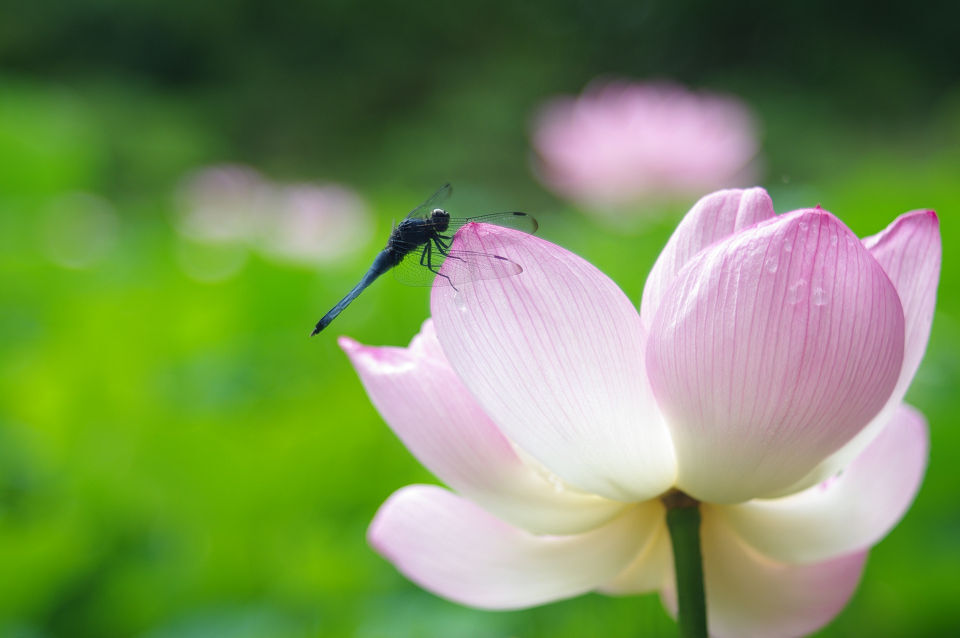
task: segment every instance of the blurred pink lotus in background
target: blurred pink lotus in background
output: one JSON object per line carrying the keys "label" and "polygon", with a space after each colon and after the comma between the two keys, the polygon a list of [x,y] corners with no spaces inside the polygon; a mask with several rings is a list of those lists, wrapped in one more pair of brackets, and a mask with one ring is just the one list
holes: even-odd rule
{"label": "blurred pink lotus in background", "polygon": [[539,158],[536,171],[545,185],[560,195],[599,213],[653,201],[701,195],[717,188],[741,185],[753,181],[750,163],[758,151],[755,121],[745,104],[734,97],[691,92],[677,85],[662,83],[607,82],[590,85],[579,98],[561,97],[547,103],[536,116],[533,133],[533,144]]}
{"label": "blurred pink lotus in background", "polygon": [[367,205],[359,194],[345,186],[331,183],[289,185],[273,182],[252,168],[239,165],[216,165],[197,170],[185,177],[178,191],[175,226],[187,243],[181,246],[182,263],[189,274],[200,280],[217,281],[236,274],[246,260],[247,249],[254,249],[273,261],[306,265],[323,264],[365,249],[372,235],[372,221]]}
{"label": "blurred pink lotus in background", "polygon": [[201,168],[184,177],[177,192],[176,228],[183,235],[191,239],[203,242],[229,242],[246,240],[258,231],[261,216],[274,205],[273,186],[255,169],[241,165],[225,164]]}
{"label": "blurred pink lotus in background", "polygon": [[868,550],[894,526],[911,504],[926,471],[928,428],[922,415],[902,401],[928,344],[940,267],[940,229],[933,211],[907,212],[879,234],[860,241],[839,219],[817,207],[776,215],[765,190],[725,190],[701,199],[681,222],[648,277],[639,313],[615,283],[582,258],[542,239],[495,226],[471,224],[456,233],[454,248],[499,254],[524,266],[519,276],[432,289],[432,315],[409,348],[371,347],[340,339],[376,408],[412,453],[453,491],[426,485],[406,486],[387,499],[369,529],[369,542],[407,577],[434,593],[471,606],[494,609],[523,608],[596,590],[620,594],[659,591],[666,607],[676,608],[672,553],[661,497],[678,489],[700,502],[704,569],[710,635],[743,638],[808,634],[830,621],[846,604],[858,584]]}
{"label": "blurred pink lotus in background", "polygon": [[370,214],[364,201],[356,192],[338,184],[298,184],[277,188],[273,214],[266,217],[262,225],[263,247],[266,253],[279,259],[308,264],[320,264],[333,261],[364,247],[369,240],[373,230]]}

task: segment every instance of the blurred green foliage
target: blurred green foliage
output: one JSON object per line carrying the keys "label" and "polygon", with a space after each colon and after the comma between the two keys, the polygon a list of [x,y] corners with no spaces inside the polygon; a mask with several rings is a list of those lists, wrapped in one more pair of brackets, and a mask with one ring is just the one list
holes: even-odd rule
{"label": "blurred green foliage", "polygon": [[[655,599],[590,596],[523,612],[483,613],[444,602],[410,585],[365,545],[364,530],[380,502],[405,483],[432,481],[379,420],[333,337],[346,333],[366,343],[404,345],[428,314],[428,292],[379,281],[320,338],[305,338],[316,319],[353,284],[377,248],[321,271],[272,263],[252,254],[235,278],[203,284],[184,273],[177,256],[183,242],[171,227],[176,183],[186,171],[213,161],[247,161],[282,179],[339,179],[358,187],[375,207],[379,234],[446,178],[458,185],[452,208],[466,212],[522,208],[541,219],[541,235],[589,258],[638,300],[646,273],[688,202],[679,202],[633,232],[611,232],[546,194],[531,177],[527,134],[531,109],[551,94],[575,91],[598,73],[675,77],[747,97],[764,123],[765,182],[779,211],[821,203],[862,235],[876,232],[903,210],[933,206],[941,215],[945,248],[941,296],[928,356],[908,397],[932,422],[931,465],[920,497],[902,524],[872,552],[864,580],[853,602],[822,636],[947,636],[957,632],[960,561],[960,434],[956,428],[960,366],[960,305],[952,295],[960,274],[950,249],[958,240],[953,220],[960,207],[960,102],[955,3],[934,3],[921,12],[907,5],[811,2],[804,5],[588,2],[474,4],[186,2],[94,0],[82,3],[4,2],[0,31],[0,638],[103,637],[246,637],[473,638],[673,635],[672,624]],[[57,207],[78,193],[91,194],[117,214],[116,239],[80,269],[58,265]]]}

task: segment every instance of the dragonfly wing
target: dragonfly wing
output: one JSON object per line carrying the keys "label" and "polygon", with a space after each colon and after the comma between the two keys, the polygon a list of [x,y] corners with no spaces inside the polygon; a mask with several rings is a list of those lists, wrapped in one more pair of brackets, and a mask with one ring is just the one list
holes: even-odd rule
{"label": "dragonfly wing", "polygon": [[432,245],[428,255],[424,246],[420,245],[412,248],[393,269],[394,279],[408,286],[431,286],[436,275],[444,261],[444,256]]}
{"label": "dragonfly wing", "polygon": [[535,218],[523,212],[501,212],[464,218],[452,218],[447,233],[454,232],[463,226],[468,223],[488,223],[521,231],[532,234],[536,232],[539,226]]}
{"label": "dragonfly wing", "polygon": [[520,265],[504,257],[481,252],[451,250],[446,255],[440,254],[434,245],[427,255],[424,247],[409,253],[393,270],[395,278],[405,285],[418,286],[446,285],[459,286],[482,280],[495,279],[517,275],[524,270]]}
{"label": "dragonfly wing", "polygon": [[523,268],[517,263],[499,255],[479,252],[459,251],[450,251],[437,278],[437,284],[456,286],[482,280],[498,279],[517,275],[523,272]]}
{"label": "dragonfly wing", "polygon": [[408,213],[407,218],[415,218],[428,219],[434,209],[440,207],[441,204],[449,198],[452,192],[452,187],[450,183],[447,183],[442,186],[432,195],[428,199]]}

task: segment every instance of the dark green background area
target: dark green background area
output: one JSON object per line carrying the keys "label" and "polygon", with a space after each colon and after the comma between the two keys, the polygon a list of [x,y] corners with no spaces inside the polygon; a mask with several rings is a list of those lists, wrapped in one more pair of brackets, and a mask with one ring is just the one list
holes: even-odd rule
{"label": "dark green background area", "polygon": [[[932,444],[928,477],[910,514],[873,552],[856,598],[822,636],[949,636],[959,628],[960,434],[956,431],[960,344],[956,215],[960,208],[960,47],[957,3],[879,5],[875,3],[550,2],[520,3],[162,1],[0,2],[0,638],[240,638],[267,637],[452,638],[672,636],[675,630],[656,599],[589,596],[524,612],[484,613],[443,602],[407,582],[365,545],[364,530],[380,502],[405,483],[433,481],[379,420],[335,339],[341,333],[372,344],[405,345],[428,314],[428,292],[380,280],[320,338],[305,337],[318,317],[354,283],[382,242],[374,239],[358,256],[321,270],[283,266],[253,255],[236,277],[214,285],[195,282],[178,265],[179,239],[171,224],[175,188],[186,171],[211,162],[247,162],[279,180],[338,180],[357,188],[373,206],[378,234],[446,179],[457,186],[451,208],[466,213],[520,208],[540,219],[541,235],[591,260],[637,300],[649,267],[690,200],[669,204],[654,220],[625,232],[604,227],[541,189],[530,171],[529,125],[536,106],[552,95],[576,92],[597,75],[671,79],[744,97],[762,121],[764,179],[778,212],[818,204],[842,217],[860,236],[876,232],[905,210],[931,206],[940,212],[945,248],[941,291],[930,349],[908,397],[930,419]],[[51,205],[76,191],[98,194],[118,211],[120,240],[101,260],[87,269],[68,270],[50,261],[43,246]]]}

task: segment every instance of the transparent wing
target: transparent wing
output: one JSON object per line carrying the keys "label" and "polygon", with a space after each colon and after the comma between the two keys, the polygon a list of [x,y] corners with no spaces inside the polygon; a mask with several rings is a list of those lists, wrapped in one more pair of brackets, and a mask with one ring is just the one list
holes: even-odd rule
{"label": "transparent wing", "polygon": [[447,183],[442,186],[431,196],[407,214],[406,218],[415,218],[428,219],[434,209],[440,207],[441,204],[449,198],[452,192],[452,187],[450,183]]}
{"label": "transparent wing", "polygon": [[518,230],[529,233],[535,233],[539,226],[535,218],[523,212],[501,212],[464,218],[451,218],[449,227],[445,234],[451,234],[466,224],[471,222],[482,223],[488,223]]}
{"label": "transparent wing", "polygon": [[434,246],[427,255],[425,248],[421,247],[407,254],[393,270],[395,278],[403,284],[413,286],[452,285],[456,286],[480,280],[497,279],[516,275],[524,271],[520,265],[504,257],[487,253],[466,251],[450,250],[445,257]]}

